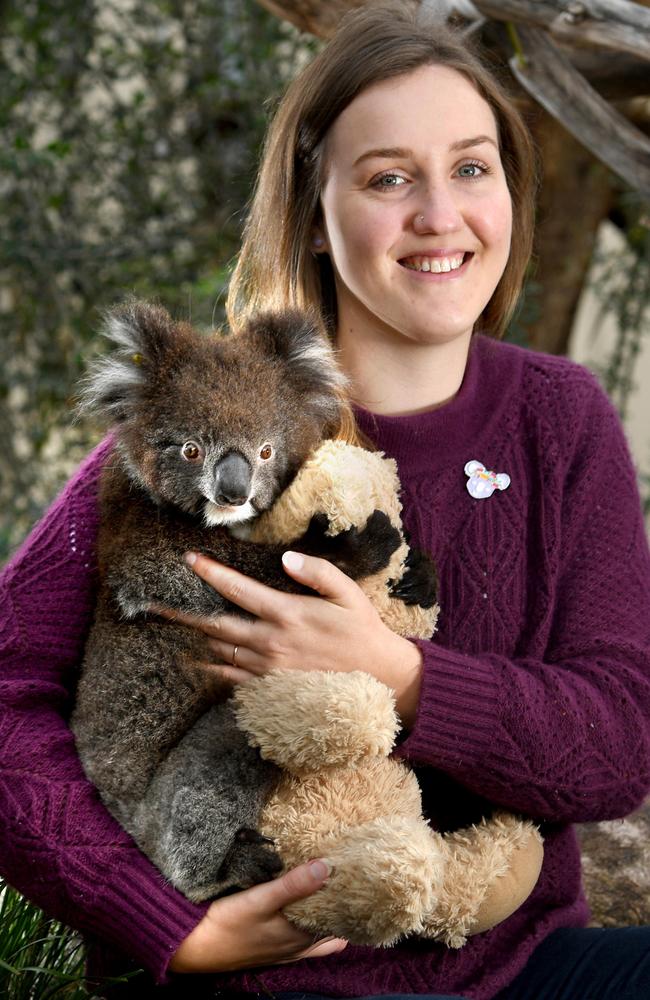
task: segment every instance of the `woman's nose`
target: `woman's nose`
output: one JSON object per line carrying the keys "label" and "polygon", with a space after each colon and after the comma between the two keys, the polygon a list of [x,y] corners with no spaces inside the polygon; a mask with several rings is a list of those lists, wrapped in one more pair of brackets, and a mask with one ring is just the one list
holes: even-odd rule
{"label": "woman's nose", "polygon": [[455,232],[463,226],[463,217],[450,191],[439,185],[435,190],[429,190],[426,195],[419,203],[413,222],[413,228],[417,234],[434,233],[444,234]]}

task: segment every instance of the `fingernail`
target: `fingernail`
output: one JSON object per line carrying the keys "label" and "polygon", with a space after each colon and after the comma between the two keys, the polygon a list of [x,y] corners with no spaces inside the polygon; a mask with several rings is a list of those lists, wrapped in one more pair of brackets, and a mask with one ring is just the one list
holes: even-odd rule
{"label": "fingernail", "polygon": [[332,865],[325,859],[318,859],[308,862],[309,869],[315,880],[321,881],[329,876],[332,870]]}
{"label": "fingernail", "polygon": [[283,554],[282,559],[284,565],[289,569],[295,571],[300,571],[304,564],[304,557],[300,554],[292,551],[288,551]]}
{"label": "fingernail", "polygon": [[197,554],[193,552],[187,552],[184,556],[185,561],[188,565],[193,566],[197,558]]}

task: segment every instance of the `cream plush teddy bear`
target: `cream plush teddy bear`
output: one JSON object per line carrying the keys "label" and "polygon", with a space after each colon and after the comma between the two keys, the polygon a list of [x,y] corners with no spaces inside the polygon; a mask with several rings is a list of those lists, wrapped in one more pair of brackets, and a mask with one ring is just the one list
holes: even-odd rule
{"label": "cream plush teddy bear", "polygon": [[[393,692],[362,669],[353,673],[277,671],[238,687],[234,696],[238,725],[264,757],[282,768],[281,781],[263,811],[259,829],[274,842],[287,869],[314,857],[326,857],[333,870],[323,889],[286,909],[286,916],[311,934],[344,936],[353,944],[388,946],[408,933],[438,939],[451,947],[460,947],[469,935],[489,929],[515,911],[535,887],[544,854],[539,834],[533,824],[501,811],[466,829],[442,835],[431,828],[422,816],[420,789],[411,769],[389,756],[399,729]],[[250,537],[255,542],[288,544],[305,530],[315,512],[327,515],[330,535],[364,524],[375,509],[383,510],[401,532],[398,474],[394,460],[339,441],[327,441],[315,452],[274,506],[254,523]],[[438,608],[411,605],[390,595],[392,585],[404,575],[408,549],[405,540],[384,570],[360,583],[386,624],[401,636],[430,638],[435,628]]]}

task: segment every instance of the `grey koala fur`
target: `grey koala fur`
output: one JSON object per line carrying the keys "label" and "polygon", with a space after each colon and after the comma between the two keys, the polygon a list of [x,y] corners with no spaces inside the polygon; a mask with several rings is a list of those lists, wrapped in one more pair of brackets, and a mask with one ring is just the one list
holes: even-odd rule
{"label": "grey koala fur", "polygon": [[[286,547],[260,546],[233,535],[229,528],[269,508],[319,441],[337,428],[342,380],[327,342],[304,314],[263,315],[237,336],[202,336],[158,307],[132,301],[108,315],[107,331],[117,349],[94,365],[85,385],[82,408],[115,425],[115,446],[100,483],[99,588],[95,620],[88,640],[71,721],[81,762],[109,809],[163,873],[188,898],[198,901],[269,879],[282,868],[273,846],[255,830],[259,813],[277,778],[277,768],[262,760],[235,725],[228,698],[231,690],[200,665],[213,659],[203,633],[155,615],[156,606],[199,615],[242,614],[193,573],[182,557],[189,549],[205,553],[282,591],[305,592],[282,571],[281,556]],[[327,519],[317,516],[291,548],[328,558],[356,580],[385,567],[401,539],[384,514],[377,510],[364,528],[327,537]]]}

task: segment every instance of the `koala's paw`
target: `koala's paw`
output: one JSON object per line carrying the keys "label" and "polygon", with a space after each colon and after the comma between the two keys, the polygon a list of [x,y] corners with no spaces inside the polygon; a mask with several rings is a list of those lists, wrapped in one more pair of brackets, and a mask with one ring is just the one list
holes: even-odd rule
{"label": "koala's paw", "polygon": [[228,891],[235,891],[271,880],[282,871],[283,864],[273,845],[273,841],[251,828],[241,828],[236,834],[232,845],[223,861],[219,874],[220,879]]}
{"label": "koala's paw", "polygon": [[117,574],[109,575],[108,583],[115,595],[118,604],[124,617],[131,620],[148,613],[155,607],[164,607],[177,612],[199,615],[211,615],[224,613],[229,607],[227,601],[179,560],[180,565],[174,564],[168,572],[163,572],[166,566],[162,565],[157,574],[151,573],[131,578],[120,578]]}
{"label": "koala's paw", "polygon": [[418,605],[423,608],[431,608],[435,604],[437,596],[437,576],[434,564],[428,554],[416,549],[410,549],[405,565],[405,571],[399,580],[391,581],[390,596],[398,599],[407,605]]}
{"label": "koala's paw", "polygon": [[388,517],[383,511],[374,510],[363,529],[353,527],[332,536],[327,533],[330,523],[325,514],[316,514],[312,518],[300,546],[310,553],[326,558],[353,579],[359,579],[372,575],[387,566],[391,556],[401,543],[400,532],[393,526]]}

